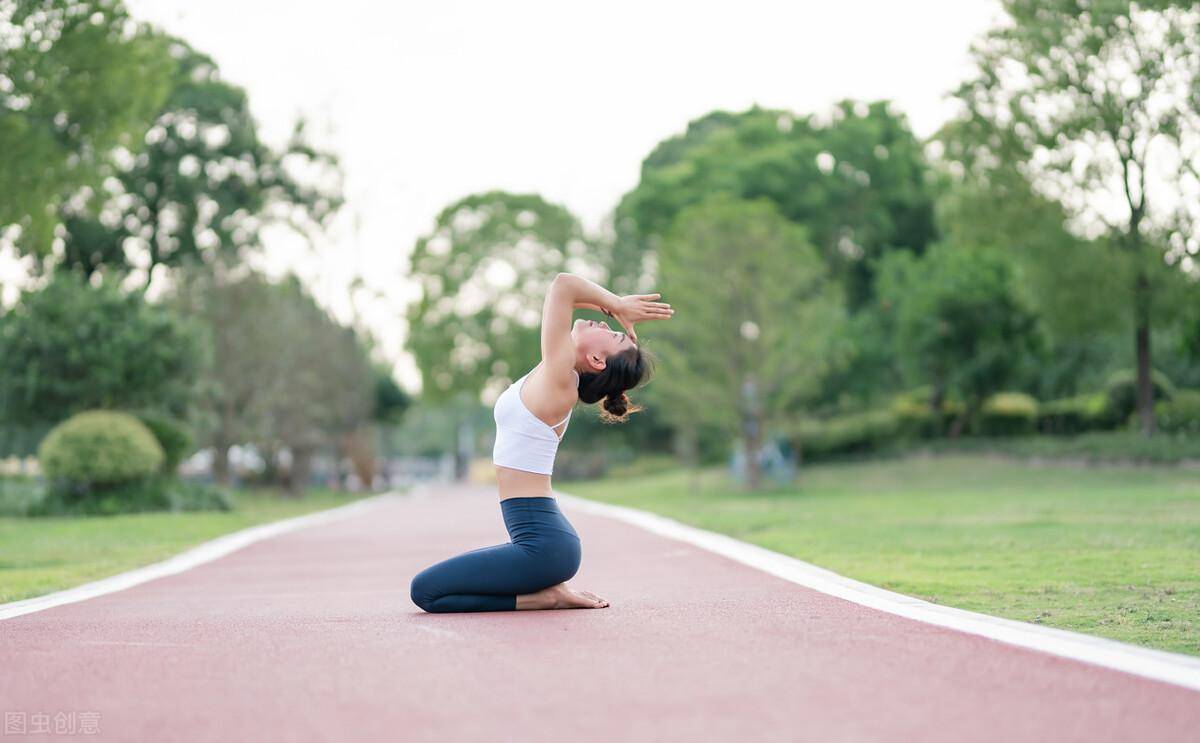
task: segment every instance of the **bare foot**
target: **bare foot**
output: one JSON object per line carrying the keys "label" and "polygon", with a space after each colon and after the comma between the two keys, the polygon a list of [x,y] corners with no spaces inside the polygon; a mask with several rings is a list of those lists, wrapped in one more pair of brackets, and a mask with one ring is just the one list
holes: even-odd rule
{"label": "bare foot", "polygon": [[572,589],[564,582],[532,594],[517,596],[516,609],[520,610],[529,609],[602,608],[609,607],[609,602],[589,591]]}

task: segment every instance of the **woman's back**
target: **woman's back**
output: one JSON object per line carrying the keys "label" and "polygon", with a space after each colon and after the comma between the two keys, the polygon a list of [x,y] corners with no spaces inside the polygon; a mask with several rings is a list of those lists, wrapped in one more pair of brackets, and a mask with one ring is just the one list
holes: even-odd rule
{"label": "woman's back", "polygon": [[[493,454],[501,500],[511,497],[535,495],[549,495],[551,490],[550,480],[558,447],[569,423],[571,411],[562,419],[552,424],[535,415],[523,398],[523,393],[527,394],[527,381],[539,370],[535,368],[512,383],[498,398],[494,407],[494,417],[496,428]],[[578,384],[578,373],[571,369],[576,385]]]}

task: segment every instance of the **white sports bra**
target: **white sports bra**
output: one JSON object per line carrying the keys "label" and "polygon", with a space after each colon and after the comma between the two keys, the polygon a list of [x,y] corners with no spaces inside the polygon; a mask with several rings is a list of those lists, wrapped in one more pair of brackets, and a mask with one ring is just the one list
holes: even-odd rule
{"label": "white sports bra", "polygon": [[522,386],[532,370],[511,384],[498,398],[494,407],[496,431],[493,453],[493,464],[505,467],[551,476],[556,453],[561,438],[553,429],[569,421],[571,413],[552,427],[534,415],[525,405],[519,396]]}

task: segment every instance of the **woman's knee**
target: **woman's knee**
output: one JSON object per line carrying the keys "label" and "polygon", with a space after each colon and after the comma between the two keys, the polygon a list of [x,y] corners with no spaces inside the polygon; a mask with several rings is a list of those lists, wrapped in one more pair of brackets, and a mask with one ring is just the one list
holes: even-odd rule
{"label": "woman's knee", "polygon": [[546,546],[545,556],[556,583],[566,582],[576,574],[581,564],[581,541],[577,538],[564,538]]}
{"label": "woman's knee", "polygon": [[438,597],[430,575],[427,569],[417,574],[412,580],[410,586],[410,598],[418,607],[427,612],[432,612],[432,604]]}

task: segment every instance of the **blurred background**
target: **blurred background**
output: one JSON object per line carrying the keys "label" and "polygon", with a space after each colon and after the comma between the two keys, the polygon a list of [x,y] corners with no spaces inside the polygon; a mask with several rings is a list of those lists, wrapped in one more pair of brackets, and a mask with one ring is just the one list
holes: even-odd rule
{"label": "blurred background", "polygon": [[[986,0],[917,3],[611,3],[601,9],[558,3],[187,2],[172,0],[0,0],[0,528],[21,565],[0,577],[0,600],[19,598],[104,571],[89,555],[127,545],[141,527],[119,515],[159,513],[176,525],[153,548],[163,553],[211,533],[425,480],[491,479],[492,402],[508,384],[537,363],[541,300],[556,272],[573,271],[621,293],[660,291],[677,316],[638,330],[659,363],[655,378],[629,395],[646,409],[621,426],[602,424],[592,408],[576,412],[555,467],[556,486],[692,520],[923,597],[1200,654],[1200,534],[1200,12],[1197,3]],[[50,533],[84,554],[67,573],[43,567],[61,558]]]}

